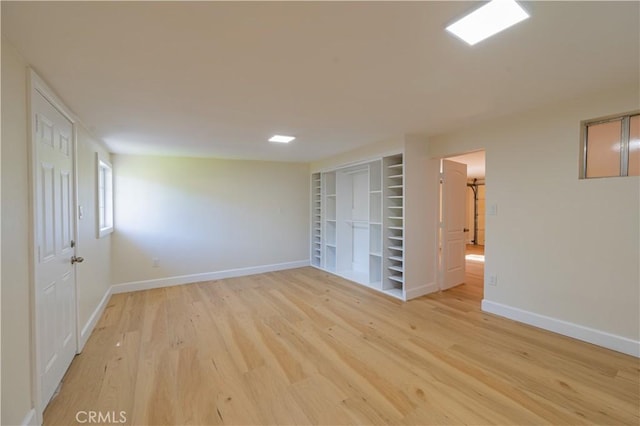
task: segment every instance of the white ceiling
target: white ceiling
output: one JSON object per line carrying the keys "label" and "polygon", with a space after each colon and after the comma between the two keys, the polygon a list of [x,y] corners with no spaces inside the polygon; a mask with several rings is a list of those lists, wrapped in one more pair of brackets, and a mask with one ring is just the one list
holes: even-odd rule
{"label": "white ceiling", "polygon": [[[480,5],[476,2],[2,2],[2,32],[88,126],[113,152],[299,161],[319,159],[366,144],[410,133],[434,134],[604,88],[635,83],[640,75],[640,2],[523,2],[531,18],[471,48],[443,30],[447,25],[467,11]],[[266,139],[276,133],[296,135],[298,139],[289,145],[266,143]]]}

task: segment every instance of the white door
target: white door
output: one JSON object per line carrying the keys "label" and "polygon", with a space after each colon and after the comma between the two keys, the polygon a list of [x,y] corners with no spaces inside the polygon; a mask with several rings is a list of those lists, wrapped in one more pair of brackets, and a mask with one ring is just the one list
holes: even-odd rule
{"label": "white door", "polygon": [[447,289],[464,282],[465,278],[465,232],[464,234],[466,211],[466,195],[467,165],[447,160],[443,160],[442,207],[442,280],[441,290]]}
{"label": "white door", "polygon": [[32,117],[35,153],[35,167],[36,271],[36,346],[40,386],[40,407],[45,408],[76,353],[76,324],[75,273],[71,260],[74,253],[75,226],[73,158],[73,124],[39,93],[35,91],[32,97]]}

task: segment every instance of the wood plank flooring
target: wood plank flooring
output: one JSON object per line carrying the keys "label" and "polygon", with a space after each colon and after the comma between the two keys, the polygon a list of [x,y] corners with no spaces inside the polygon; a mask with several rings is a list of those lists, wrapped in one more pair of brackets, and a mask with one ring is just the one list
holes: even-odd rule
{"label": "wood plank flooring", "polygon": [[114,295],[82,354],[75,358],[64,380],[60,393],[50,404],[44,415],[44,424],[74,424],[77,411],[125,412],[127,424],[143,425],[178,424],[192,425],[219,424],[255,425],[262,424],[441,424],[620,424],[639,425],[639,359],[480,312],[478,290],[472,278],[464,286],[404,303],[315,269],[300,269],[124,294]]}

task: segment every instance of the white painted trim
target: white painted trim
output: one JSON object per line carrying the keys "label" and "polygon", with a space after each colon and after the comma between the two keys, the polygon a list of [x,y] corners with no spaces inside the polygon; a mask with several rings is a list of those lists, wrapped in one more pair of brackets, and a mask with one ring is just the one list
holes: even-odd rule
{"label": "white painted trim", "polygon": [[102,316],[103,313],[112,294],[113,286],[110,286],[105,293],[103,297],[97,306],[80,332],[79,345],[77,353],[81,353],[96,325]]}
{"label": "white painted trim", "polygon": [[36,417],[36,412],[33,408],[29,410],[29,411],[25,416],[21,424],[23,426],[38,426],[37,420]]}
{"label": "white painted trim", "polygon": [[407,301],[421,296],[433,293],[439,291],[437,282],[432,282],[415,288],[413,288],[406,290],[405,295]]}
{"label": "white painted trim", "polygon": [[[96,165],[95,174],[96,183],[95,188],[96,193],[95,208],[97,213],[96,216],[96,232],[98,240],[114,232],[114,206],[113,208],[114,200],[113,189],[114,185],[113,172],[113,168],[112,163],[99,152],[95,152],[95,161]],[[100,202],[103,195],[100,188],[100,183],[102,171],[103,168],[108,169],[110,177],[111,195],[111,206],[110,210],[111,216],[111,225],[104,228],[101,227],[100,218]],[[105,193],[106,191],[107,184],[105,181]]]}
{"label": "white painted trim", "polygon": [[116,294],[144,290],[194,283],[199,282],[223,279],[284,270],[310,266],[310,259],[305,260],[243,268],[233,269],[206,273],[178,276],[156,279],[115,284],[111,288],[111,293]]}
{"label": "white painted trim", "polygon": [[640,358],[640,341],[635,341],[631,339],[580,325],[513,307],[499,303],[483,299],[482,304],[482,311],[494,314],[527,324],[570,337]]}
{"label": "white painted trim", "polygon": [[51,88],[32,68],[28,68],[29,80],[32,89],[39,92],[60,112],[70,121],[74,124],[76,124],[78,120],[76,116],[64,103]]}

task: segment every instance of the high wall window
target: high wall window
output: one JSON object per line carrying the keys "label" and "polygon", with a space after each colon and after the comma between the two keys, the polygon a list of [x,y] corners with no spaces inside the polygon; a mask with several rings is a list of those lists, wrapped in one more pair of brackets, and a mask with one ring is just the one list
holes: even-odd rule
{"label": "high wall window", "polygon": [[98,237],[102,237],[113,232],[113,173],[111,163],[97,155],[97,192],[98,198],[97,202],[98,218]]}
{"label": "high wall window", "polygon": [[580,178],[614,177],[623,176],[640,176],[640,114],[634,113],[601,119],[582,122],[582,155]]}

